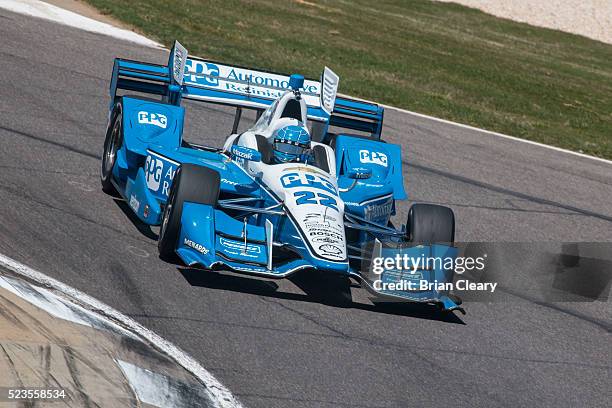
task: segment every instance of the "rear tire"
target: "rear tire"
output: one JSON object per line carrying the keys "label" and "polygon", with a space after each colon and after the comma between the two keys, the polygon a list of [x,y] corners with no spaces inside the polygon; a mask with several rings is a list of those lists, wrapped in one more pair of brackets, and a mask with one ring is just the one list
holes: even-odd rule
{"label": "rear tire", "polygon": [[160,258],[169,261],[176,261],[176,249],[181,227],[181,219],[184,202],[190,202],[216,206],[219,194],[220,178],[219,173],[209,168],[185,163],[178,168],[171,186],[168,199],[162,217],[162,221],[159,234],[158,243],[158,249]]}
{"label": "rear tire", "polygon": [[112,112],[110,121],[107,130],[104,145],[104,149],[101,166],[101,180],[102,190],[106,193],[115,197],[120,196],[112,182],[112,174],[116,162],[117,154],[123,142],[122,115],[122,106],[120,102],[115,105]]}
{"label": "rear tire", "polygon": [[454,243],[455,229],[455,220],[453,211],[447,207],[429,204],[413,204],[410,209],[407,220],[406,231],[407,235],[406,237],[409,242],[428,244],[439,243]]}

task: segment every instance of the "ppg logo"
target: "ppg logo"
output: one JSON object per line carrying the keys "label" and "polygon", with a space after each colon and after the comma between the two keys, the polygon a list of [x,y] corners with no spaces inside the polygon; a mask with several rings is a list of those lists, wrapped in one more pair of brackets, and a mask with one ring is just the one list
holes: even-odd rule
{"label": "ppg logo", "polygon": [[164,129],[167,127],[167,118],[164,114],[142,111],[138,112],[138,123],[143,124],[154,125]]}
{"label": "ppg logo", "polygon": [[178,164],[162,157],[150,151],[144,166],[145,175],[147,186],[150,190],[163,196],[168,197],[169,192]]}
{"label": "ppg logo", "polygon": [[212,86],[216,87],[220,84],[218,79],[220,72],[219,68],[216,64],[205,62],[196,61],[188,59],[186,63],[187,71],[186,81],[189,82],[208,86]]}
{"label": "ppg logo", "polygon": [[147,186],[154,191],[158,191],[160,184],[162,175],[163,167],[163,162],[151,156],[148,156],[145,163],[145,169]]}
{"label": "ppg logo", "polygon": [[388,160],[387,155],[381,152],[374,152],[366,150],[359,150],[360,163],[371,163],[380,165],[386,167],[388,166]]}
{"label": "ppg logo", "polygon": [[314,174],[294,173],[286,173],[280,179],[281,183],[285,188],[308,187],[325,191],[334,195],[337,195],[336,188],[330,181],[323,177]]}

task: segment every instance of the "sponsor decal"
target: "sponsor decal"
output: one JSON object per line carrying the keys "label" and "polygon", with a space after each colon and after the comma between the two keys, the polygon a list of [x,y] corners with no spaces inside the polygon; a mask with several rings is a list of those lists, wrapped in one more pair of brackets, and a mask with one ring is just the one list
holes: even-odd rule
{"label": "sponsor decal", "polygon": [[305,223],[312,225],[319,225],[325,227],[330,226],[330,221],[335,223],[337,220],[337,218],[326,214],[324,215],[320,213],[307,213],[303,218]]}
{"label": "sponsor decal", "polygon": [[148,188],[155,191],[159,190],[161,179],[161,174],[163,170],[163,161],[159,160],[152,156],[148,156],[145,163],[145,174]]}
{"label": "sponsor decal", "polygon": [[329,231],[323,230],[319,230],[317,231],[308,231],[308,234],[312,242],[315,242],[316,239],[325,239],[325,242],[334,243],[339,243],[343,242],[344,237],[340,234]]}
{"label": "sponsor decal", "polygon": [[259,258],[261,251],[260,247],[256,245],[251,244],[247,244],[245,249],[244,243],[234,241],[220,237],[219,242],[224,248],[227,253],[235,255],[245,256],[253,258]]}
{"label": "sponsor decal", "polygon": [[[224,92],[230,92],[236,94],[261,97],[270,100],[275,100],[282,96],[289,88],[289,80],[287,76],[234,67],[203,61],[187,59],[184,83],[189,84],[194,84]],[[319,81],[306,80],[302,89],[302,96],[308,106],[321,106],[319,95],[320,87]]]}
{"label": "sponsor decal", "polygon": [[167,118],[164,114],[142,111],[138,112],[138,123],[157,126],[163,129],[167,128]]}
{"label": "sponsor decal", "polygon": [[314,243],[336,243],[341,243],[341,240],[338,239],[333,237],[325,236],[317,236],[313,238],[310,240]]}
{"label": "sponsor decal", "polygon": [[299,167],[288,167],[284,169],[285,172],[292,171],[298,171],[302,172],[313,173],[323,175],[324,175],[328,174],[324,172],[315,167],[307,166],[301,166]]}
{"label": "sponsor decal", "polygon": [[342,236],[340,232],[338,231],[332,231],[328,229],[312,228],[307,228],[308,232],[312,235],[316,235],[318,233],[326,233],[330,235]]}
{"label": "sponsor decal", "polygon": [[190,239],[186,237],[184,239],[184,245],[185,245],[192,248],[197,251],[205,255],[209,253],[209,250],[201,244],[197,243]]}
{"label": "sponsor decal", "polygon": [[178,166],[177,164],[173,163],[168,160],[164,159],[157,155],[150,153],[145,162],[145,176],[148,188],[154,192],[159,193],[167,197],[169,192],[170,187]]}
{"label": "sponsor decal", "polygon": [[380,203],[367,205],[364,210],[365,212],[365,219],[369,221],[381,220],[386,220],[391,215],[393,207],[393,202],[392,197],[384,202]]}
{"label": "sponsor decal", "polygon": [[281,183],[285,188],[308,187],[325,191],[336,196],[338,195],[334,184],[325,177],[317,174],[291,173],[286,173],[280,179]]}
{"label": "sponsor decal", "polygon": [[323,230],[330,229],[342,230],[341,226],[337,224],[333,224],[329,222],[310,222],[306,219],[305,222],[306,228],[311,229],[321,229]]}
{"label": "sponsor decal", "polygon": [[[206,97],[212,96],[208,90],[211,90],[252,97],[256,97],[269,100],[276,100],[289,90],[289,77],[272,73],[263,72],[188,58],[186,62],[185,74],[183,83],[187,85],[197,85],[202,88],[194,92],[195,99],[199,96]],[[309,107],[321,107],[321,101],[319,95],[322,85],[317,81],[305,80],[302,90],[302,98]],[[324,114],[315,116],[328,120],[329,111]]]}
{"label": "sponsor decal", "polygon": [[319,250],[325,253],[326,254],[336,255],[340,255],[342,253],[342,249],[339,247],[335,245],[329,244],[324,244],[319,246]]}
{"label": "sponsor decal", "polygon": [[253,156],[253,153],[251,152],[246,152],[239,149],[233,149],[232,152],[233,155],[240,158],[248,160],[252,160]]}
{"label": "sponsor decal", "polygon": [[138,212],[140,205],[140,203],[134,194],[130,195],[129,206],[136,212]]}
{"label": "sponsor decal", "polygon": [[238,185],[239,183],[229,180],[225,178],[221,178],[221,182],[226,184],[233,185]]}
{"label": "sponsor decal", "polygon": [[217,87],[219,84],[219,79],[218,79],[220,72],[219,68],[216,64],[212,63],[190,60],[188,59],[186,63],[186,71],[185,82],[189,82],[213,87]]}
{"label": "sponsor decal", "polygon": [[176,82],[180,85],[182,85],[184,74],[187,55],[187,51],[180,43],[176,42],[175,45],[173,63],[173,76]]}
{"label": "sponsor decal", "polygon": [[322,78],[323,86],[322,98],[323,102],[323,107],[325,111],[330,115],[333,110],[334,106],[336,97],[336,92],[338,85],[339,81],[339,77],[332,71],[329,68],[325,67],[324,73]]}
{"label": "sponsor decal", "polygon": [[381,183],[367,183],[367,186],[370,188],[381,188],[385,186],[385,184]]}
{"label": "sponsor decal", "polygon": [[[319,214],[310,213],[306,215],[304,222],[304,230],[310,242],[320,244],[317,247],[319,251],[325,253],[325,255],[336,254],[337,250],[340,247],[331,244],[344,245],[344,233],[342,225],[337,224],[335,218],[330,217]],[[329,249],[326,252],[325,248]]]}
{"label": "sponsor decal", "polygon": [[[218,87],[221,85],[225,90],[246,93],[257,94],[261,96],[270,97],[275,99],[282,94],[284,90],[289,90],[289,78],[284,76],[270,73],[259,72],[245,69],[219,65],[209,62],[193,60],[187,60],[186,82],[189,82],[212,87]],[[309,93],[318,93],[318,87],[316,83],[312,81],[306,81],[303,90]],[[263,88],[280,88],[283,90],[265,89]]]}
{"label": "sponsor decal", "polygon": [[384,167],[388,167],[388,158],[386,154],[381,152],[365,150],[360,150],[359,153],[360,163],[370,163],[380,165]]}

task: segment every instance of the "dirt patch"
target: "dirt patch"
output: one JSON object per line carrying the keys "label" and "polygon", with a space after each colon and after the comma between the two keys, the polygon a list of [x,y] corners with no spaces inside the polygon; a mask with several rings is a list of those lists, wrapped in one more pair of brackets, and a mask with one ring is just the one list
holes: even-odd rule
{"label": "dirt patch", "polygon": [[102,13],[92,6],[83,2],[75,0],[43,0],[45,2],[95,20],[102,22],[118,27],[133,31],[133,27],[121,22],[120,21]]}
{"label": "dirt patch", "polygon": [[436,0],[443,2],[452,2],[479,9],[493,15],[537,26],[555,29],[585,36],[593,39],[612,44],[612,1],[608,0],[543,0],[539,1],[525,0],[502,1],[498,0]]}

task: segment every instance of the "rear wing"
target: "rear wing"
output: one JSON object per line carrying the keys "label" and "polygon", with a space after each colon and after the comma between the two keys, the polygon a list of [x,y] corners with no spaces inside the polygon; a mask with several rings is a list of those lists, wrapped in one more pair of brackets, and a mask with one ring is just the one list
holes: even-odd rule
{"label": "rear wing", "polygon": [[[271,105],[280,95],[291,89],[288,84],[291,76],[236,66],[232,66],[203,59],[189,56],[186,49],[176,41],[170,53],[168,66],[116,58],[114,64],[110,87],[111,107],[120,89],[157,95],[161,96],[163,101],[170,104],[179,105],[182,98],[262,110]],[[307,114],[310,119],[327,122],[334,108],[339,78],[332,70],[326,67],[320,81],[305,79],[301,94],[307,106]]]}
{"label": "rear wing", "polygon": [[329,121],[329,125],[342,128],[354,130],[361,132],[369,133],[374,140],[380,140],[383,122],[384,112],[384,108],[375,103],[358,100],[343,96],[336,98],[333,112]]}

